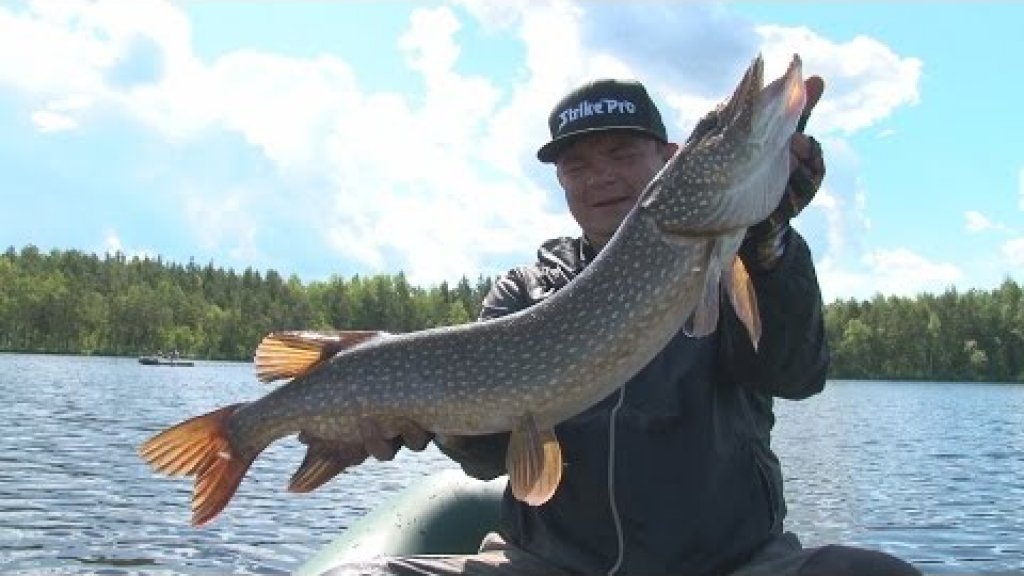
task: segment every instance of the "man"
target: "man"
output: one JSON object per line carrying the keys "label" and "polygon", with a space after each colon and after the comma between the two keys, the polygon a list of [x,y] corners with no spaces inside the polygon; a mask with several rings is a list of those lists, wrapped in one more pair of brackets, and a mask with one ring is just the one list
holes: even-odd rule
{"label": "man", "polygon": [[[551,500],[538,508],[516,501],[506,489],[500,530],[486,538],[479,554],[466,557],[407,557],[382,560],[374,569],[393,574],[564,574],[719,575],[918,575],[914,567],[882,553],[837,546],[803,550],[795,535],[783,531],[784,506],[781,468],[770,447],[773,396],[799,400],[823,390],[828,363],[820,293],[807,244],[788,223],[813,197],[826,173],[820,148],[813,139],[797,133],[791,141],[791,175],[782,204],[768,220],[750,229],[739,253],[754,282],[763,325],[760,350],[755,352],[741,323],[724,298],[718,332],[700,339],[680,333],[626,386],[556,429],[566,464],[561,484]],[[541,244],[536,264],[515,268],[499,280],[484,302],[481,319],[495,318],[532,306],[571,282],[608,242],[646,185],[678,148],[668,140],[659,111],[641,83],[601,79],[578,88],[559,101],[548,118],[552,139],[536,154],[542,162],[554,164],[570,211],[583,232],[580,238],[557,238]],[[470,475],[485,480],[504,474],[507,433],[490,436],[435,438],[437,445]],[[399,445],[381,438],[370,421],[364,436],[368,453],[389,460]],[[427,434],[411,425],[404,443],[419,450],[427,443]],[[808,116],[824,86],[817,78],[808,81]],[[712,113],[693,132],[700,133],[716,121]],[[590,104],[611,101],[620,105],[596,107]]]}

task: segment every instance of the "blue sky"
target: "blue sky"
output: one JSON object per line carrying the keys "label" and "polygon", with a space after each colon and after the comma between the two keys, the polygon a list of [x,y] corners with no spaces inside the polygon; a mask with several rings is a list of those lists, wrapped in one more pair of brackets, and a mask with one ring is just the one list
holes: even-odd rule
{"label": "blue sky", "polygon": [[992,288],[1008,277],[1024,281],[1024,115],[1020,111],[1023,3],[817,3],[565,2],[460,0],[453,2],[189,2],[133,1],[0,4],[0,228],[0,245],[159,255],[166,260],[265,270],[311,279],[403,270],[420,285],[480,274],[492,275],[533,259],[536,247],[548,237],[577,234],[550,167],[537,162],[533,153],[545,140],[548,108],[567,90],[591,78],[612,76],[642,79],[662,108],[671,135],[682,140],[698,117],[727,95],[747,62],[760,50],[772,75],[780,72],[793,51],[802,54],[806,73],[823,75],[828,87],[807,130],[824,142],[829,171],[824,187],[795,225],[810,241],[826,300]]}

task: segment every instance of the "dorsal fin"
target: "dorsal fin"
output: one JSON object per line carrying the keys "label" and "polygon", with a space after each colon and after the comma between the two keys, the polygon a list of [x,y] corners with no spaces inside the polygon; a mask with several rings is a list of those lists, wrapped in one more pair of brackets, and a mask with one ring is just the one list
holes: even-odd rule
{"label": "dorsal fin", "polygon": [[299,331],[284,331],[270,333],[261,342],[257,348],[254,358],[258,379],[264,382],[297,377],[308,373],[341,351],[386,334],[379,331],[349,331],[327,332]]}

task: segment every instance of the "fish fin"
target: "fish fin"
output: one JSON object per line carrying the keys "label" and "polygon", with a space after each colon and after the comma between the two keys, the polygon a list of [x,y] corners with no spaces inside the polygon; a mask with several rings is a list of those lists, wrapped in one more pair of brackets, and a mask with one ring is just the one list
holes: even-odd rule
{"label": "fish fin", "polygon": [[192,525],[203,526],[221,512],[233,496],[245,474],[259,452],[247,457],[239,454],[230,443],[227,427],[231,416],[243,404],[234,404],[185,421],[154,436],[140,446],[138,453],[157,472],[169,475],[195,476],[192,501]]}
{"label": "fish fin", "polygon": [[289,481],[288,491],[295,493],[306,493],[317,489],[343,471],[350,465],[351,459],[346,458],[341,452],[327,447],[326,441],[318,441],[314,440],[309,443],[306,456]]}
{"label": "fish fin", "polygon": [[[684,330],[687,335],[694,337],[703,337],[712,334],[718,327],[721,303],[721,292],[724,290],[735,306],[735,294],[741,294],[734,291],[734,282],[750,284],[749,276],[736,254],[746,234],[746,230],[740,230],[715,239],[711,247],[704,279],[704,286],[693,313],[684,324]],[[748,291],[753,295],[751,285]],[[740,268],[737,272],[737,262]],[[756,316],[756,302],[754,312]],[[737,273],[742,275],[737,278]]]}
{"label": "fish fin", "polygon": [[553,429],[539,430],[532,415],[526,414],[518,420],[511,434],[506,459],[510,487],[515,498],[532,506],[542,505],[553,496],[561,480],[563,465],[561,450]]}
{"label": "fish fin", "polygon": [[758,348],[762,328],[756,294],[753,284],[744,264],[739,257],[735,257],[733,263],[726,286],[727,293],[737,316],[746,329],[755,352]]}
{"label": "fish fin", "polygon": [[339,352],[380,336],[387,333],[376,331],[342,331],[336,332],[285,331],[268,334],[260,343],[255,354],[255,362],[258,379],[264,382],[298,377],[310,372]]}
{"label": "fish fin", "polygon": [[[716,270],[710,270],[705,279],[705,284],[694,311],[685,324],[685,331],[687,335],[694,337],[701,337],[708,336],[716,330],[717,326],[720,306],[719,281],[721,274]],[[711,267],[718,268],[717,263],[710,263]]]}

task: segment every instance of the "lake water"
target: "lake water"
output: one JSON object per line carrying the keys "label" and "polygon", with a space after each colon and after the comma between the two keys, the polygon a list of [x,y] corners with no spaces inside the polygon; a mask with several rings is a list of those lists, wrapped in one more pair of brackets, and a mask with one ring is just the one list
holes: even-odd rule
{"label": "lake water", "polygon": [[[186,417],[266,393],[249,364],[198,362],[194,368],[145,367],[130,359],[0,354],[0,573],[163,574],[288,573],[364,513],[426,474],[454,466],[432,448],[420,454],[404,453],[393,462],[358,466],[311,495],[292,495],[283,489],[302,456],[302,446],[293,440],[278,442],[257,460],[228,509],[209,526],[198,530],[189,526],[190,482],[153,475],[134,452],[149,435]],[[775,448],[784,465],[789,513],[787,525],[809,545],[841,543],[887,550],[932,573],[1024,572],[1024,385],[832,381],[825,393],[804,402],[778,402]]]}

